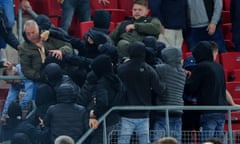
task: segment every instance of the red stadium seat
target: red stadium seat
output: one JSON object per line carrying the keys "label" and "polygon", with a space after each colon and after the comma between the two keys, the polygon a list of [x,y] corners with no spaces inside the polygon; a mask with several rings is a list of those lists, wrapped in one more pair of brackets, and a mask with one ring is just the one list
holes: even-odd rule
{"label": "red stadium seat", "polygon": [[232,71],[235,69],[240,69],[240,52],[226,52],[228,53],[224,53],[220,54],[221,63],[224,69],[226,69],[231,72]]}
{"label": "red stadium seat", "polygon": [[223,10],[230,11],[230,6],[231,0],[223,0]]}
{"label": "red stadium seat", "polygon": [[16,17],[18,14],[18,9],[20,4],[20,0],[14,0],[14,12]]}
{"label": "red stadium seat", "polygon": [[115,29],[116,25],[113,21],[112,23],[111,21],[109,29],[110,31],[110,33]]}
{"label": "red stadium seat", "polygon": [[234,69],[232,73],[232,74],[234,77],[234,81],[240,81],[240,69]]}
{"label": "red stadium seat", "polygon": [[132,14],[132,12],[133,0],[118,0],[118,8],[120,9],[124,9],[126,11],[126,15],[131,16]]}
{"label": "red stadium seat", "polygon": [[60,25],[60,16],[50,16],[49,19],[54,26],[59,27]]}
{"label": "red stadium seat", "polygon": [[231,39],[226,40],[228,39],[226,39],[224,40],[228,51],[231,52],[235,51],[234,46],[234,45]]}
{"label": "red stadium seat", "polygon": [[187,42],[184,40],[182,46],[182,53],[190,52]]}
{"label": "red stadium seat", "polygon": [[230,23],[226,23],[221,25],[223,26],[221,27],[224,37],[224,39],[229,40],[233,39],[232,38],[232,34],[231,30],[232,28],[232,24]]}
{"label": "red stadium seat", "polygon": [[0,88],[0,115],[2,111],[4,106],[5,100],[7,96],[8,92],[9,89],[7,88]]}
{"label": "red stadium seat", "polygon": [[188,58],[187,57],[192,55],[192,52],[184,52],[186,53],[182,53],[182,59]]}
{"label": "red stadium seat", "polygon": [[92,28],[94,24],[93,25],[93,21],[88,21],[84,22],[80,22],[79,27],[80,33],[80,37],[78,37],[82,39],[86,32],[90,31],[88,30]]}
{"label": "red stadium seat", "polygon": [[50,16],[61,16],[62,14],[62,10],[60,4],[55,0],[30,0],[30,2],[34,11],[39,14],[44,14]]}
{"label": "red stadium seat", "polygon": [[224,23],[222,24],[231,23],[230,15],[230,11],[222,11],[222,23]]}
{"label": "red stadium seat", "polygon": [[233,100],[240,100],[240,82],[238,81],[234,81],[232,82],[226,82],[226,87],[229,92],[232,96]]}
{"label": "red stadium seat", "polygon": [[106,5],[104,5],[97,0],[90,0],[91,10],[91,14],[93,14],[94,13],[96,9],[118,9],[118,0],[110,0],[110,3]]}

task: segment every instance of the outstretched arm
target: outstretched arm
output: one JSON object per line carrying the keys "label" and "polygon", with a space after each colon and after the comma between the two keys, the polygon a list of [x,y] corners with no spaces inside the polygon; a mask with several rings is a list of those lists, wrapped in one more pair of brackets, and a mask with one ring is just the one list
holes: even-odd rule
{"label": "outstretched arm", "polygon": [[21,0],[21,6],[23,10],[27,10],[25,9],[29,7],[30,9],[31,7],[31,6],[28,0]]}
{"label": "outstretched arm", "polygon": [[235,103],[232,97],[232,96],[228,90],[226,90],[226,97],[228,105],[235,106],[239,106],[239,105]]}

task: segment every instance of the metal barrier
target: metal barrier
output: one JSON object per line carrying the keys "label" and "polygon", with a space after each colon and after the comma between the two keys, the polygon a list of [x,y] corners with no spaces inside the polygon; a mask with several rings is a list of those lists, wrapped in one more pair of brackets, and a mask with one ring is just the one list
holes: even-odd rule
{"label": "metal barrier", "polygon": [[[233,144],[233,136],[231,119],[231,112],[240,110],[240,107],[238,106],[116,106],[107,111],[99,120],[99,124],[103,122],[103,129],[104,140],[103,138],[104,144],[107,143],[106,123],[106,117],[112,112],[118,110],[130,111],[133,110],[161,110],[165,111],[166,116],[167,130],[167,136],[170,136],[169,123],[169,111],[172,110],[226,110],[227,112],[227,116],[229,120],[228,123],[229,142],[227,143],[232,144]],[[89,129],[77,142],[76,144],[82,144],[94,130],[93,129]]]}
{"label": "metal barrier", "polygon": [[6,76],[0,75],[0,80],[26,80],[26,78],[25,77],[17,76]]}
{"label": "metal barrier", "polygon": [[[100,119],[99,117],[99,123],[103,123],[103,130],[104,140],[103,138],[104,143],[107,143],[106,121],[107,115],[108,117],[110,113],[114,111],[120,110],[121,111],[144,110],[161,110],[165,111],[165,112],[167,127],[166,132],[167,130],[167,136],[170,136],[169,121],[169,111],[174,110],[225,110],[227,111],[228,123],[229,143],[229,144],[233,144],[233,139],[231,117],[231,112],[234,111],[239,111],[240,109],[240,107],[238,106],[115,106],[117,107],[113,107],[104,114],[103,115]],[[0,75],[0,80],[23,80],[27,79],[25,77],[15,76],[4,76]],[[93,129],[89,129],[77,142],[76,144],[82,144],[87,138],[94,130]],[[31,114],[36,110],[36,106],[33,100],[33,109],[31,113],[29,114]]]}

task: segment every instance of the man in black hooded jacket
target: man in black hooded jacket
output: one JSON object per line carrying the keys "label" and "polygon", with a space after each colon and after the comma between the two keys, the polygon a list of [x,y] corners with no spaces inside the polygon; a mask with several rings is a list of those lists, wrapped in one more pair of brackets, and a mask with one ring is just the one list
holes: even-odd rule
{"label": "man in black hooded jacket", "polygon": [[[195,69],[194,69],[188,82],[186,85],[187,90],[193,95],[197,97],[198,101],[198,105],[205,106],[222,106],[227,105],[226,94],[226,86],[224,74],[224,70],[220,64],[214,61],[213,55],[210,42],[206,41],[201,41],[196,46],[193,51],[193,55],[196,61],[197,65]],[[200,126],[203,132],[204,132],[200,141],[204,141],[209,138],[214,137],[223,138],[223,134],[222,132],[224,127],[225,119],[225,111],[217,111],[209,110],[207,111],[201,111],[200,118]]]}
{"label": "man in black hooded jacket", "polygon": [[76,94],[74,86],[68,83],[63,83],[57,88],[56,89],[56,94],[57,104],[50,106],[47,111],[46,118],[44,122],[45,126],[49,128],[50,130],[50,137],[52,144],[58,136],[63,135],[67,135],[71,137],[76,141],[83,135],[87,128],[86,113],[86,111],[84,107],[77,104],[76,105],[77,94]]}
{"label": "man in black hooded jacket", "polygon": [[[126,96],[125,94],[123,105],[144,106],[152,106],[152,97],[151,95],[152,89],[156,94],[161,95],[165,88],[165,85],[161,83],[158,75],[156,71],[149,65],[145,61],[145,45],[141,42],[137,41],[132,43],[128,45],[128,51],[130,58],[130,60],[123,64],[119,66],[118,70],[118,74],[120,78],[125,86],[126,90]],[[121,144],[130,142],[130,137],[133,131],[135,131],[139,137],[139,144],[145,144],[149,142],[149,111],[123,111],[121,114],[121,128],[120,137],[118,143]]]}
{"label": "man in black hooded jacket", "polygon": [[[117,103],[120,99],[123,88],[122,82],[119,78],[113,71],[112,61],[110,57],[106,55],[99,55],[99,56],[95,58],[91,64],[92,71],[90,71],[84,84],[82,88],[81,89],[81,94],[78,100],[78,102],[86,107],[89,115],[89,126],[96,129],[92,136],[91,137],[91,144],[104,144],[103,141],[103,129],[102,125],[98,126],[98,122],[97,120],[106,112]],[[107,128],[107,133],[110,133],[115,127],[118,122],[119,118],[119,116],[116,112],[112,112],[106,120]]]}

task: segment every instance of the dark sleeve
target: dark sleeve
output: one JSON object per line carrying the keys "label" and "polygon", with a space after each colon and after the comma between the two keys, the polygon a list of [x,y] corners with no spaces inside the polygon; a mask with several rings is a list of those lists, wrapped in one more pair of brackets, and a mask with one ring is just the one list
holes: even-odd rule
{"label": "dark sleeve", "polygon": [[235,0],[231,0],[230,9],[230,15],[231,21],[232,23],[235,19],[236,11],[236,1]]}
{"label": "dark sleeve", "polygon": [[16,37],[13,33],[11,28],[8,25],[8,20],[6,16],[3,11],[3,8],[2,10],[0,6],[0,34],[6,42],[7,43],[12,47],[16,49],[17,50],[18,50],[17,46],[20,44]]}
{"label": "dark sleeve", "polygon": [[92,100],[92,96],[94,92],[96,83],[98,78],[97,78],[95,74],[92,71],[88,73],[87,78],[84,83],[81,89],[81,93],[77,99],[77,103],[86,107],[87,109],[89,106],[89,105]]}
{"label": "dark sleeve", "polygon": [[190,78],[186,83],[185,88],[189,93],[195,96],[195,94],[196,96],[201,86],[202,82],[204,79],[205,72],[206,70],[202,68],[198,67],[196,67],[193,71]]}
{"label": "dark sleeve", "polygon": [[0,61],[0,68],[4,67],[4,61]]}
{"label": "dark sleeve", "polygon": [[80,39],[70,36],[64,33],[63,30],[62,30],[59,28],[54,27],[50,29],[49,28],[50,34],[50,36],[63,41],[67,42],[71,44],[73,48],[78,49],[84,48],[84,42]]}
{"label": "dark sleeve", "polygon": [[151,75],[151,84],[152,88],[154,91],[155,92],[159,95],[160,95],[165,91],[166,87],[165,83],[162,82],[157,72],[153,69],[152,68]]}
{"label": "dark sleeve", "polygon": [[106,86],[104,79],[100,79],[97,84],[96,87],[96,104],[93,109],[94,111],[95,116],[98,118],[100,118],[107,110],[109,106],[109,105],[108,101],[109,103],[108,96],[109,98],[108,88]]}
{"label": "dark sleeve", "polygon": [[2,131],[3,128],[2,127],[4,126],[0,125],[0,134],[1,132],[0,139],[0,144],[3,140],[3,129]]}
{"label": "dark sleeve", "polygon": [[18,47],[20,44],[16,37],[15,36],[12,32],[13,31],[9,31],[8,34],[6,34],[0,35],[3,37],[7,44],[8,44],[15,49],[18,50]]}
{"label": "dark sleeve", "polygon": [[90,63],[91,65],[92,60],[91,58],[83,57],[85,56],[70,55],[66,55],[65,58],[65,60],[68,64],[81,67],[85,68],[89,68]]}
{"label": "dark sleeve", "polygon": [[161,20],[159,21],[162,21],[162,15],[160,11],[161,9],[162,0],[148,0],[148,2],[149,8],[151,12],[151,16],[154,17],[156,17]]}
{"label": "dark sleeve", "polygon": [[45,127],[51,127],[52,111],[52,110],[54,107],[54,105],[53,105],[49,107],[46,113],[46,115],[44,119],[43,119]]}

